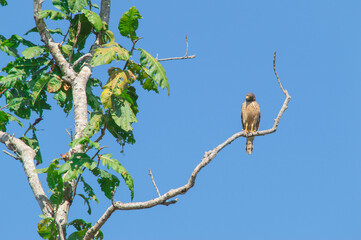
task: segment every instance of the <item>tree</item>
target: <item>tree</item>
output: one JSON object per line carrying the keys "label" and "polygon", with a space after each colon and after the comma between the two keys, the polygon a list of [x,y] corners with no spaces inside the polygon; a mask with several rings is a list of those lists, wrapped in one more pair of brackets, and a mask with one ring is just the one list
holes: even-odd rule
{"label": "tree", "polygon": [[[178,195],[185,193],[194,186],[197,175],[223,148],[239,137],[264,135],[275,132],[281,117],[287,106],[290,99],[288,92],[284,90],[277,76],[280,86],[286,97],[283,105],[272,129],[247,134],[243,132],[236,133],[213,150],[206,152],[202,160],[193,171],[187,184],[148,201],[123,203],[114,200],[114,195],[122,179],[130,191],[131,200],[134,196],[134,186],[132,177],[119,161],[113,158],[112,154],[104,152],[105,146],[99,144],[106,133],[111,134],[121,146],[135,143],[132,124],[136,122],[138,96],[135,87],[136,81],[143,89],[158,93],[160,88],[170,90],[165,71],[160,62],[168,60],[194,58],[186,53],[184,57],[161,59],[155,58],[146,51],[136,47],[140,38],[136,33],[141,15],[134,6],[120,16],[118,27],[119,33],[133,43],[129,51],[116,42],[114,35],[109,29],[110,0],[102,0],[100,6],[85,0],[52,0],[53,5],[59,10],[42,10],[42,1],[34,0],[34,15],[36,27],[28,31],[25,35],[32,33],[39,34],[43,44],[31,42],[20,36],[15,34],[8,38],[0,35],[0,50],[15,58],[2,69],[7,74],[0,77],[0,91],[7,103],[0,110],[0,141],[15,154],[7,153],[22,162],[31,188],[43,214],[38,226],[38,234],[45,239],[102,239],[103,235],[100,228],[116,210],[129,210],[150,208],[159,205],[168,205],[176,203],[178,199],[170,200]],[[36,126],[41,121],[46,110],[52,110],[48,100],[49,95],[53,97],[66,114],[74,111],[74,135],[70,132],[70,150],[50,162],[43,162],[38,140],[36,134]],[[83,198],[88,206],[88,213],[91,214],[91,201],[98,201],[94,189],[84,176],[85,171],[91,174],[96,178],[102,192],[111,202],[110,206],[94,225],[78,218],[68,223],[69,209],[75,197]],[[13,120],[23,127],[23,121],[29,120],[33,113],[38,116],[19,139],[6,132],[8,123]],[[94,67],[114,63],[116,60],[124,63],[121,68],[111,66],[108,70],[109,80],[105,83],[92,76]],[[46,18],[54,21],[65,20],[70,24],[68,29],[49,29],[45,22]],[[46,194],[39,179],[39,174],[46,174],[47,185],[51,191],[50,197]],[[75,227],[76,231],[71,233],[67,229],[68,225]],[[44,168],[35,168],[34,160],[36,165],[45,164]],[[135,59],[136,51],[140,53],[140,60]],[[99,96],[95,93],[100,87],[102,92]],[[0,5],[7,5],[6,1],[2,0]],[[56,42],[60,34],[62,41]],[[95,40],[89,44],[92,35]],[[31,131],[32,137],[26,136]],[[20,53],[22,47],[26,48]],[[155,182],[150,172],[155,187]]]}

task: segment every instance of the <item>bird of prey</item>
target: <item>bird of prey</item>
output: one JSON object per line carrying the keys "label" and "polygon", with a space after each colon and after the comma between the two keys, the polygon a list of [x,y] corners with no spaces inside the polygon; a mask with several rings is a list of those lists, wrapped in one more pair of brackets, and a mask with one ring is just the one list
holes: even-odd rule
{"label": "bird of prey", "polygon": [[[259,127],[261,114],[260,113],[260,108],[257,102],[256,103],[255,95],[252,93],[248,93],[246,96],[246,101],[242,104],[241,115],[243,130],[245,133],[258,131]],[[246,150],[247,154],[251,154],[253,149],[253,143],[254,137],[247,137],[246,148]]]}

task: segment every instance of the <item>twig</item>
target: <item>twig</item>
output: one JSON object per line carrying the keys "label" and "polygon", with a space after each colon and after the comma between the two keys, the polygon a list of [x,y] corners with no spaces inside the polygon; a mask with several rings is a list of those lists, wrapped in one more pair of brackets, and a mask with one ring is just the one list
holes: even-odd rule
{"label": "twig", "polygon": [[[110,206],[108,208],[95,224],[89,229],[85,235],[84,240],[90,240],[94,235],[103,225],[116,210],[131,210],[151,208],[160,205],[165,205],[164,203],[168,200],[178,195],[187,193],[189,189],[190,189],[195,185],[195,181],[198,173],[214,159],[220,151],[235,140],[240,137],[262,136],[265,135],[270,134],[276,131],[280,120],[285,110],[286,110],[291,97],[286,90],[282,90],[286,97],[284,102],[272,128],[267,130],[260,131],[249,133],[239,132],[234,134],[225,141],[212,150],[205,152],[204,156],[201,161],[194,169],[189,179],[187,184],[178,188],[169,190],[168,192],[162,195],[157,198],[147,201],[143,202],[130,202],[128,203],[116,202]],[[175,203],[177,199],[176,200],[168,202],[170,204]],[[280,85],[279,78],[278,80]],[[275,70],[275,63],[274,68]]]}
{"label": "twig", "polygon": [[[8,106],[8,104],[6,104],[6,105],[0,108],[0,111]],[[0,93],[0,95],[1,95],[1,94]]]}
{"label": "twig", "polygon": [[[136,39],[133,41],[133,43],[130,53],[129,51],[129,55],[133,55],[132,54],[135,48],[135,44],[141,39],[144,37],[140,37]],[[123,70],[125,70],[129,62],[129,59],[128,59],[125,64],[123,68]]]}
{"label": "twig", "polygon": [[101,147],[100,147],[93,157],[91,159],[93,160],[99,153],[102,149],[107,148],[107,146],[103,146]]}
{"label": "twig", "polygon": [[156,58],[158,62],[162,61],[177,60],[188,59],[192,59],[196,57],[196,55],[187,56],[188,52],[188,40],[186,35],[186,52],[184,56],[182,57],[174,57],[168,58],[158,59],[158,55],[157,54],[157,58]]}
{"label": "twig", "polygon": [[0,92],[0,97],[3,93],[4,95],[4,91],[5,92],[9,89],[6,88]]}
{"label": "twig", "polygon": [[281,89],[286,95],[287,97],[287,93],[286,93],[287,91],[283,89],[282,85],[279,79],[276,69],[276,50],[274,53],[273,64],[274,72],[276,76],[276,77]]}
{"label": "twig", "polygon": [[[66,129],[65,129],[71,140],[72,142],[73,140],[73,138],[72,133],[71,133]],[[71,129],[70,130],[71,132]]]}
{"label": "twig", "polygon": [[105,130],[107,126],[107,124],[106,122],[101,130],[101,134],[95,141],[95,142],[99,142],[103,137],[105,134]]}
{"label": "twig", "polygon": [[17,160],[20,160],[22,158],[20,156],[16,156],[10,153],[5,150],[3,150],[4,153],[12,157]]}
{"label": "twig", "polygon": [[153,183],[154,187],[155,187],[159,197],[161,196],[158,188],[154,180],[153,175],[150,169],[147,170],[149,170],[149,174]]}
{"label": "twig", "polygon": [[42,117],[35,119],[34,123],[31,125],[29,127],[23,135],[25,136],[30,129],[34,129],[35,125],[36,125],[42,120],[44,119],[40,118]]}
{"label": "twig", "polygon": [[72,67],[74,67],[83,60],[88,57],[92,57],[92,54],[90,53],[88,53],[82,56],[78,59],[72,64]]}

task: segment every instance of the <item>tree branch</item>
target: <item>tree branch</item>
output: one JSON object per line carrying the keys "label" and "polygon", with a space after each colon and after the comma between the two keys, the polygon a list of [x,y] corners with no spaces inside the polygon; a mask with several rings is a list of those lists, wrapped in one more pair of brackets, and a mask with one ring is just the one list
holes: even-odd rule
{"label": "tree branch", "polygon": [[7,133],[0,131],[0,142],[4,143],[7,148],[20,156],[22,161],[23,167],[28,180],[30,186],[43,214],[48,217],[53,217],[53,207],[46,195],[44,191],[35,169],[34,159],[36,155],[36,152],[22,141],[12,136]]}
{"label": "tree branch", "polygon": [[99,16],[100,15],[102,21],[104,21],[109,25],[110,12],[110,8],[111,0],[102,0],[101,3],[100,12]]}
{"label": "tree branch", "polygon": [[192,59],[196,57],[196,55],[187,56],[188,52],[188,40],[186,35],[186,52],[184,56],[182,57],[174,57],[170,58],[158,59],[158,58],[157,56],[157,60],[158,62],[162,61],[177,60],[188,59]]}
{"label": "tree branch", "polygon": [[[279,79],[276,70],[275,63],[276,51],[274,54],[274,70],[279,84],[282,90],[285,95],[285,100],[276,118],[273,126],[271,129],[250,133],[240,132],[236,133],[230,137],[225,141],[212,150],[205,152],[204,156],[199,164],[195,168],[191,174],[187,184],[183,186],[176,189],[171,189],[166,193],[154,199],[148,201],[142,202],[132,202],[128,203],[116,202],[111,205],[105,212],[101,218],[97,221],[95,225],[88,230],[83,240],[88,240],[92,238],[97,231],[101,228],[115,210],[131,210],[151,208],[158,205],[166,205],[166,201],[180,194],[184,194],[195,185],[195,181],[198,173],[214,159],[220,151],[235,140],[240,137],[263,136],[272,133],[276,131],[281,118],[284,112],[287,108],[291,97],[286,90],[284,90]],[[176,200],[167,202],[171,204],[176,202]]]}
{"label": "tree branch", "polygon": [[41,18],[39,18],[39,12],[42,11],[42,3],[43,1],[38,0],[34,0],[34,17],[36,25],[37,28],[42,40],[52,55],[57,65],[61,70],[64,75],[64,76],[63,80],[69,83],[76,77],[76,75],[75,71],[71,68],[70,69],[70,65],[64,57],[60,50],[59,45],[59,44],[54,41],[48,30],[44,20]]}

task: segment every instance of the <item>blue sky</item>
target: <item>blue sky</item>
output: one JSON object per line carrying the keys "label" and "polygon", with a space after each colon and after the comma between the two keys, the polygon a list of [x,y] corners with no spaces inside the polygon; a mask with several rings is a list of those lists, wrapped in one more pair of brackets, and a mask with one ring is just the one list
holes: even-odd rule
{"label": "blue sky", "polygon": [[[137,144],[125,147],[125,152],[121,155],[119,146],[109,137],[104,140],[109,150],[131,173],[135,181],[135,201],[145,201],[157,196],[147,171],[151,169],[161,193],[185,184],[205,152],[213,148],[241,129],[240,112],[246,93],[254,92],[262,111],[261,130],[270,128],[285,98],[275,79],[272,66],[273,52],[277,51],[277,70],[284,87],[292,97],[288,110],[283,114],[277,133],[255,138],[252,156],[245,153],[245,138],[238,139],[221,152],[198,176],[195,187],[183,196],[179,196],[179,202],[168,207],[160,206],[148,210],[116,212],[102,228],[106,239],[177,239],[312,240],[361,239],[361,163],[359,154],[361,125],[360,97],[361,83],[361,4],[357,1],[280,1],[159,1],[143,1],[112,1],[110,27],[119,43],[129,48],[130,44],[117,33],[117,24],[122,13],[135,5],[143,15],[137,35],[144,37],[137,45],[160,58],[184,55],[186,34],[189,41],[189,53],[198,55],[194,60],[163,62],[170,84],[170,96],[164,91],[159,95],[140,90],[138,122],[134,125]],[[35,229],[41,212],[31,192],[20,163],[3,154],[0,181],[2,192],[0,202],[2,217],[0,223],[3,239],[40,239]],[[66,118],[61,109],[54,105],[53,110],[46,112],[38,133],[43,157],[48,162],[68,150],[69,138],[64,130],[72,127],[73,114]],[[31,1],[22,1],[21,8],[13,1],[9,1],[9,6],[0,8],[0,34],[8,37],[14,33],[21,35],[34,26]],[[93,213],[90,217],[81,199],[77,199],[71,209],[70,220],[78,217],[94,223],[111,203],[102,196],[99,188],[96,192],[102,203],[92,205]],[[115,199],[125,202],[131,201],[126,187],[121,185]],[[94,68],[94,75],[103,81],[107,80],[106,67]],[[8,131],[19,137],[26,130],[13,125]],[[10,59],[1,54],[0,65],[4,66]],[[33,34],[28,38],[36,43],[40,38]]]}

